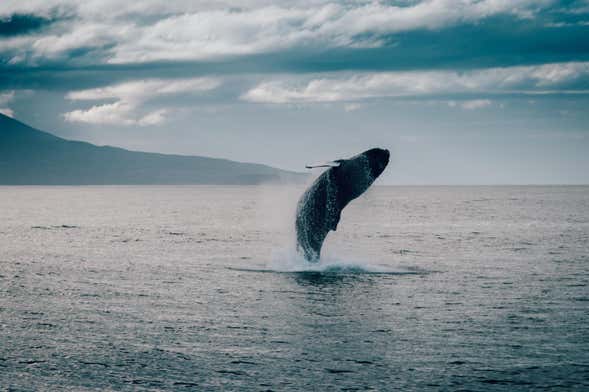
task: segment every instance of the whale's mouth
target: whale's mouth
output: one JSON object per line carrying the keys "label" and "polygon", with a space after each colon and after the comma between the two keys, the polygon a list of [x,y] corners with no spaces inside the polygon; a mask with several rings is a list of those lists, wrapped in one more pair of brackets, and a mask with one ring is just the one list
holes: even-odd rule
{"label": "whale's mouth", "polygon": [[383,158],[379,161],[381,172],[386,168],[389,162],[390,158],[390,153],[388,149],[384,149],[382,154],[383,156]]}

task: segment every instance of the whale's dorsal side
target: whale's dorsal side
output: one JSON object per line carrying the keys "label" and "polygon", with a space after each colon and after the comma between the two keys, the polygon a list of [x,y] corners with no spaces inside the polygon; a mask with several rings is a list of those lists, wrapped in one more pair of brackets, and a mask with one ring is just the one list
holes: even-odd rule
{"label": "whale's dorsal side", "polygon": [[303,194],[298,202],[295,223],[297,242],[297,250],[302,253],[306,260],[312,262],[319,261],[322,245],[329,231],[336,231],[343,209],[348,203],[362,194],[384,170],[389,160],[389,151],[382,149],[371,149],[348,159],[333,161],[338,165],[320,166],[313,167],[328,167],[311,185]]}

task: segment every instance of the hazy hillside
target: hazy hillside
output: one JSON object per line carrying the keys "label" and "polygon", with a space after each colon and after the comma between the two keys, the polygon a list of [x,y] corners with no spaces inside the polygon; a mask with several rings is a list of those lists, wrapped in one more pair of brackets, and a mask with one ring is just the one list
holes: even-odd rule
{"label": "hazy hillside", "polygon": [[194,156],[169,155],[153,153],[137,152],[109,146],[98,146],[84,142],[66,140],[35,129],[0,113],[0,184],[64,184],[235,184],[255,184],[267,182],[283,182],[300,181],[305,174],[284,171],[260,164],[242,163],[228,160]]}

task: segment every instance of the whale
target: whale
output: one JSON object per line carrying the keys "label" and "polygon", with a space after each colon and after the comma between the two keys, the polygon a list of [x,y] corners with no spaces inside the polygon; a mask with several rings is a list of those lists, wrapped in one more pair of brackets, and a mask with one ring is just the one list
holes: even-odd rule
{"label": "whale", "polygon": [[340,159],[323,164],[313,165],[307,165],[306,168],[327,167],[305,191],[301,196],[297,204],[295,226],[297,245],[297,251],[309,262],[319,262],[322,245],[329,231],[336,231],[343,209],[353,200],[363,194],[382,173],[388,165],[390,154],[387,149],[373,148],[347,159]]}

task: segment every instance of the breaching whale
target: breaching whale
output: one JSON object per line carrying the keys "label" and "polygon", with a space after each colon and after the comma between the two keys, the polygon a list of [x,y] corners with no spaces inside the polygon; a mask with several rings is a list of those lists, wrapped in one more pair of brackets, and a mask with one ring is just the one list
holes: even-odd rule
{"label": "breaching whale", "polygon": [[307,261],[314,262],[319,261],[321,248],[326,236],[330,230],[336,230],[343,209],[349,202],[358,197],[367,190],[374,181],[385,169],[389,161],[389,151],[385,149],[373,148],[348,159],[341,159],[323,165],[307,166],[307,168],[318,167],[328,167],[303,194],[298,202],[295,222],[297,242],[297,249]]}

